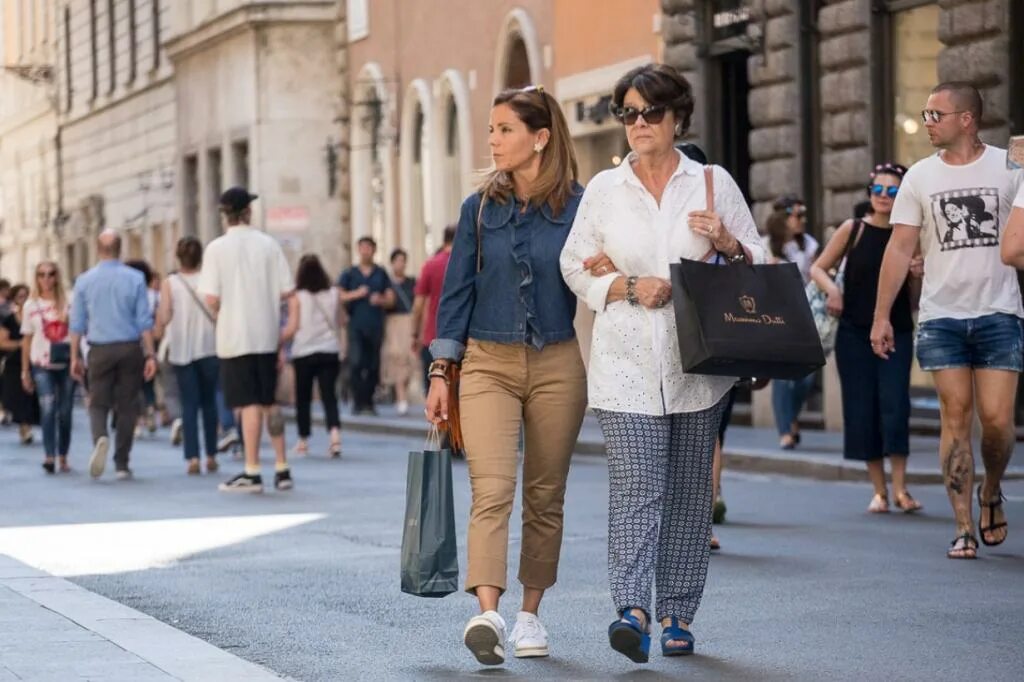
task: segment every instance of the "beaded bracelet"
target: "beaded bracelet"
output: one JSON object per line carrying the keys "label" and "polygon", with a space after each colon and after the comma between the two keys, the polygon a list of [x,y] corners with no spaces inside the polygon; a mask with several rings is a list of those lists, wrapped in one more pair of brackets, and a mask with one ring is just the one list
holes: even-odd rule
{"label": "beaded bracelet", "polygon": [[626,292],[625,297],[627,302],[631,305],[635,306],[639,304],[639,300],[636,291],[636,286],[638,279],[636,276],[631,276],[626,278]]}

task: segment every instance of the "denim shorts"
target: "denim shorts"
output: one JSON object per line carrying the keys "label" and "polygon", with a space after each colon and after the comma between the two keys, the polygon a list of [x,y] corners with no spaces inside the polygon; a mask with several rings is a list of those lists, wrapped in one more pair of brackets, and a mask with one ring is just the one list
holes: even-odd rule
{"label": "denim shorts", "polygon": [[920,324],[917,334],[917,359],[922,369],[928,371],[969,367],[969,368],[1003,370],[1021,372],[1024,361],[1022,354],[1024,339],[1021,320],[1015,316],[1003,313],[997,313],[970,319],[943,318],[929,320]]}

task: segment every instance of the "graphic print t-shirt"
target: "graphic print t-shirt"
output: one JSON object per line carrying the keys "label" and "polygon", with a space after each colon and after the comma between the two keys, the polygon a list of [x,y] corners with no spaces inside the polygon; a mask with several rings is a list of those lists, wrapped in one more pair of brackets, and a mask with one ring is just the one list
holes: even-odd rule
{"label": "graphic print t-shirt", "polygon": [[919,322],[941,318],[970,319],[996,313],[1004,313],[1024,317],[1015,269],[1001,263],[999,245],[1011,207],[1021,183],[1021,172],[1006,169],[1006,151],[987,145],[985,152],[973,163],[957,166],[947,164],[936,154],[918,162],[906,174],[895,201],[891,217],[892,224],[905,224],[921,228],[920,242],[924,259],[924,276],[921,298]]}

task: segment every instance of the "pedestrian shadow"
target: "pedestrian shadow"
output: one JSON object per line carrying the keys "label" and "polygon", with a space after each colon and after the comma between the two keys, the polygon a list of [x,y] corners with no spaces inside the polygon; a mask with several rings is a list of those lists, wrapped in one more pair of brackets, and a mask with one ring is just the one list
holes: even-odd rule
{"label": "pedestrian shadow", "polygon": [[808,529],[807,525],[780,523],[746,521],[730,521],[715,526],[724,530],[732,528],[739,529],[747,529],[765,531],[798,531]]}

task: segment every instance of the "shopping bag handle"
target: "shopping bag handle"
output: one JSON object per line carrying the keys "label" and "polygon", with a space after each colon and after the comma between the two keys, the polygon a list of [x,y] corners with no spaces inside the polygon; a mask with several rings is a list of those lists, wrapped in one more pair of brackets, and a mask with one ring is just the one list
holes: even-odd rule
{"label": "shopping bag handle", "polygon": [[437,424],[432,423],[425,438],[424,447],[424,451],[439,451],[441,448],[441,437],[439,428]]}

